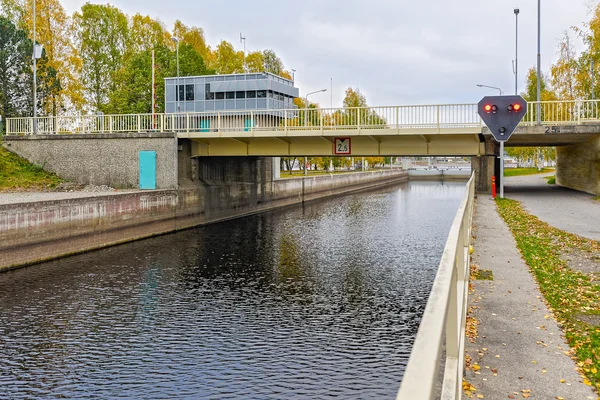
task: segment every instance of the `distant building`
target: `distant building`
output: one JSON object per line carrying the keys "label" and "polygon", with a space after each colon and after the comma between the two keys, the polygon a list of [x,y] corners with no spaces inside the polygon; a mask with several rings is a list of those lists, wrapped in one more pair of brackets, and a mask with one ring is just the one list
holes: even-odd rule
{"label": "distant building", "polygon": [[293,118],[296,113],[286,115],[282,112],[276,110],[289,109],[296,109],[293,100],[299,96],[299,91],[291,80],[269,73],[247,73],[243,74],[214,75],[173,78],[165,78],[165,101],[166,113],[205,113],[199,116],[194,116],[191,128],[195,127],[207,131],[217,129],[238,128],[243,127],[247,129],[278,125],[283,117]]}

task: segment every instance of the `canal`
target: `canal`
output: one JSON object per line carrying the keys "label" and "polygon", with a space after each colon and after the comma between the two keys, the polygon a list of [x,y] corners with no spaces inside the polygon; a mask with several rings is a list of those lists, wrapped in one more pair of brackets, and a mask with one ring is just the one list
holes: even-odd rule
{"label": "canal", "polygon": [[451,223],[464,193],[464,183],[412,182],[380,190],[336,198],[174,233],[0,274],[0,398],[183,398],[248,399],[395,398]]}

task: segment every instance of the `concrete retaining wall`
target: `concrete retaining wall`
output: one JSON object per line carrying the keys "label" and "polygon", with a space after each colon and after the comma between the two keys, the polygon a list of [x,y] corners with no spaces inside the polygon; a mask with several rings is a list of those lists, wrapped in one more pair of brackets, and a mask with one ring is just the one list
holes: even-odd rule
{"label": "concrete retaining wall", "polygon": [[600,137],[597,137],[585,143],[576,145],[557,147],[557,160],[556,181],[558,185],[593,194],[600,195]]}
{"label": "concrete retaining wall", "polygon": [[124,193],[65,200],[0,205],[0,270],[26,265],[72,254],[187,228],[206,223],[238,217],[333,195],[372,188],[408,180],[407,172],[397,170],[316,177],[289,179],[266,182],[241,182],[224,184],[220,182],[188,189]]}
{"label": "concrete retaining wall", "polygon": [[174,133],[129,133],[127,134],[94,134],[58,135],[4,136],[4,142],[8,149],[49,171],[53,172],[65,179],[80,184],[105,185],[116,188],[139,188],[139,152],[145,150],[154,150],[157,154],[157,189],[176,189],[178,181],[177,171],[177,139]]}

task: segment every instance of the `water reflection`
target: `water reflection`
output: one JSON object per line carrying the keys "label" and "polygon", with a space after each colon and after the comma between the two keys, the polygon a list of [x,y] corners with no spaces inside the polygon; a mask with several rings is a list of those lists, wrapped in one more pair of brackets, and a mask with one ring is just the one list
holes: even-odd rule
{"label": "water reflection", "polygon": [[213,225],[99,251],[0,275],[0,358],[0,398],[99,397],[163,398],[168,397],[223,398],[394,398],[442,251],[448,230],[462,196],[464,183],[413,182],[396,187],[324,201]]}

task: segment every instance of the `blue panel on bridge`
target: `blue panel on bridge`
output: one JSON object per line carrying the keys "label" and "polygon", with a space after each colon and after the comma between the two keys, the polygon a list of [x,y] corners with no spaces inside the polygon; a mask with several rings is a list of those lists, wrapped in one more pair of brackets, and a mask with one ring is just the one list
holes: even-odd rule
{"label": "blue panel on bridge", "polygon": [[139,153],[140,185],[140,189],[144,190],[152,190],[156,189],[156,151],[140,151]]}
{"label": "blue panel on bridge", "polygon": [[200,122],[200,132],[209,132],[210,130],[210,120],[206,119],[201,119]]}
{"label": "blue panel on bridge", "polygon": [[244,131],[249,131],[254,125],[253,120],[250,118],[246,118],[245,120],[244,127]]}

